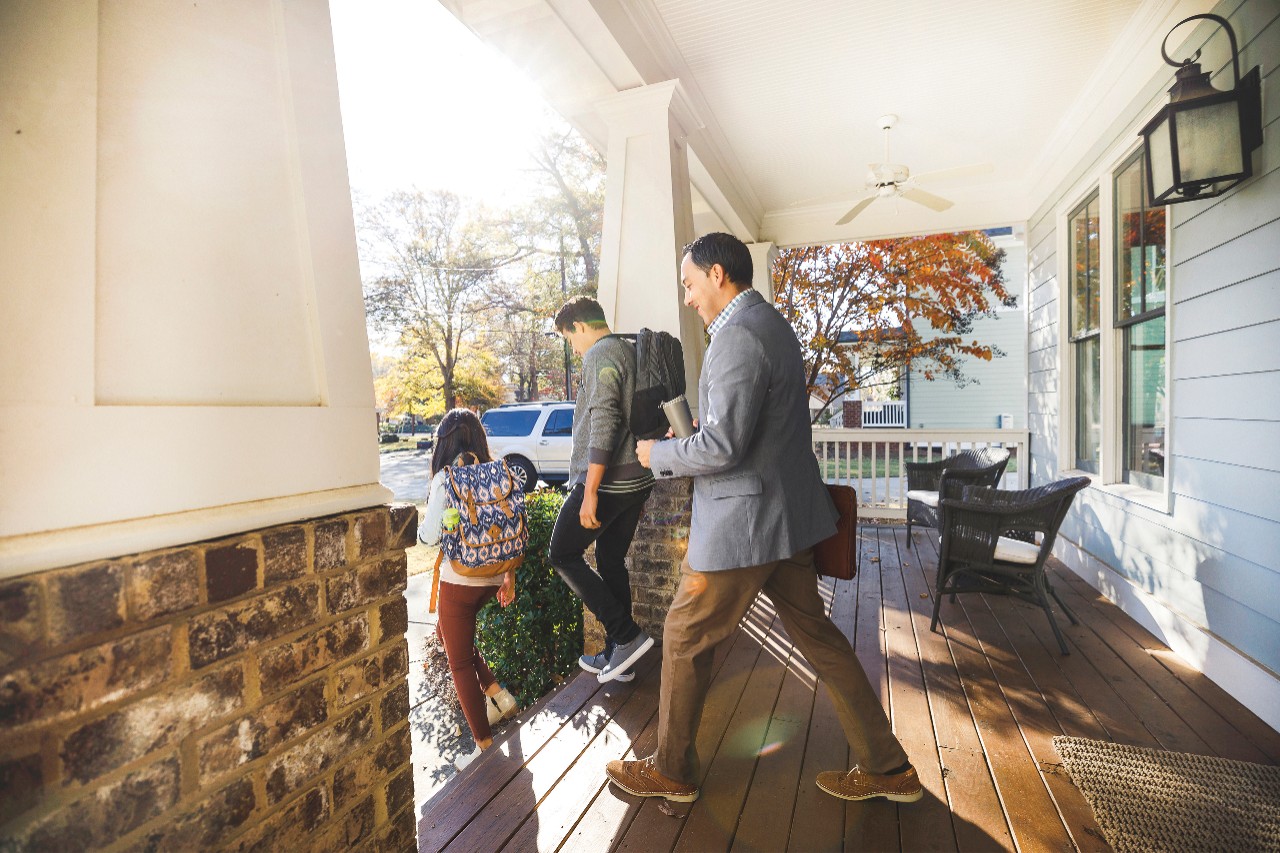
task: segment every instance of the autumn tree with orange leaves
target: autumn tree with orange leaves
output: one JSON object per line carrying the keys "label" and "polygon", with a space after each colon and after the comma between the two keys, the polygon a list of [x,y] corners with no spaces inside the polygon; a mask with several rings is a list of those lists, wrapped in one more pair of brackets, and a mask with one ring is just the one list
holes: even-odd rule
{"label": "autumn tree with orange leaves", "polygon": [[842,395],[909,366],[929,380],[942,377],[963,385],[968,379],[962,369],[966,357],[988,360],[1005,354],[999,348],[971,338],[974,320],[993,315],[997,306],[1013,307],[1017,299],[1006,291],[1001,271],[1005,253],[982,232],[966,232],[855,243],[805,247],[781,251],[772,269],[777,307],[795,329],[804,350],[807,383],[811,394],[826,404],[815,415],[815,421]]}

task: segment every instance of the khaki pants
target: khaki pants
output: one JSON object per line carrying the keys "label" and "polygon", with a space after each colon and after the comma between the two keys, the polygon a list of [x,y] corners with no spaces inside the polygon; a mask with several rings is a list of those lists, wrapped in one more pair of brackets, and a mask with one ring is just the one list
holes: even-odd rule
{"label": "khaki pants", "polygon": [[851,645],[826,614],[818,589],[811,549],[789,559],[758,566],[702,573],[692,570],[686,561],[682,566],[681,582],[664,625],[657,769],[671,779],[698,786],[701,774],[695,741],[708,688],[715,648],[732,634],[760,591],[772,601],[793,643],[801,651],[827,687],[857,764],[868,773],[881,773],[897,767],[908,760]]}

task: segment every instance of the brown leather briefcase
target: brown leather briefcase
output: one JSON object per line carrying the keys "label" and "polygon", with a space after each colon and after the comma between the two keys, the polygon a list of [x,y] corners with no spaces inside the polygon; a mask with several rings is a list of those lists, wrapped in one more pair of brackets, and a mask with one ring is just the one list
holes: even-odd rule
{"label": "brown leather briefcase", "polygon": [[857,493],[851,486],[827,485],[828,490],[839,514],[836,533],[814,546],[814,562],[819,574],[846,580],[853,578],[856,573],[857,547]]}

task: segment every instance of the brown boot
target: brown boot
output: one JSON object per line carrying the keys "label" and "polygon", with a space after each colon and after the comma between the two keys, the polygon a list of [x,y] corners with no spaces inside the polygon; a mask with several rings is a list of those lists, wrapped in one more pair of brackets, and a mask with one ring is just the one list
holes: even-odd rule
{"label": "brown boot", "polygon": [[658,771],[654,763],[654,758],[650,757],[642,760],[629,761],[615,760],[608,762],[606,769],[607,775],[612,782],[625,791],[635,796],[646,797],[662,797],[673,802],[693,802],[699,797],[699,791],[697,787],[678,782],[667,777]]}
{"label": "brown boot", "polygon": [[826,792],[836,797],[847,800],[862,800],[879,797],[898,802],[915,802],[922,798],[923,790],[914,767],[909,767],[905,772],[889,775],[879,775],[867,773],[856,767],[847,772],[829,771],[820,773],[817,778],[817,785]]}

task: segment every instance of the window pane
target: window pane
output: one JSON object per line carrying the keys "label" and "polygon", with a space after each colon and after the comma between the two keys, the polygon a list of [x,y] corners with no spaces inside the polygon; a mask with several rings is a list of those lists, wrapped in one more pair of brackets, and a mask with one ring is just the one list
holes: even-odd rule
{"label": "window pane", "polygon": [[571,436],[574,410],[570,409],[558,409],[551,412],[543,430],[543,436]]}
{"label": "window pane", "polygon": [[1146,205],[1144,166],[1141,156],[1136,156],[1117,174],[1115,187],[1116,209],[1117,285],[1116,302],[1118,322],[1165,306],[1165,207],[1150,209]]}
{"label": "window pane", "polygon": [[1088,259],[1088,301],[1087,305],[1088,329],[1093,330],[1100,328],[1100,293],[1099,270],[1100,224],[1099,219],[1100,203],[1096,195],[1087,207]]}
{"label": "window pane", "polygon": [[1117,291],[1117,316],[1123,319],[1143,313],[1143,271],[1144,257],[1143,196],[1141,159],[1133,161],[1116,176],[1115,187],[1117,235],[1116,241],[1118,262],[1116,271]]}
{"label": "window pane", "polygon": [[1087,331],[1087,318],[1086,303],[1088,291],[1087,264],[1087,219],[1082,211],[1077,217],[1073,217],[1071,224],[1072,240],[1072,256],[1070,261],[1071,279],[1070,283],[1071,295],[1071,321],[1070,330],[1073,337]]}
{"label": "window pane", "polygon": [[1145,310],[1149,311],[1165,307],[1166,279],[1166,207],[1152,208],[1144,212],[1145,241],[1144,254],[1144,278]]}
{"label": "window pane", "polygon": [[1163,488],[1165,456],[1166,393],[1165,378],[1165,319],[1162,315],[1125,329],[1125,394],[1126,400],[1124,420],[1125,450],[1125,481],[1151,489],[1158,490]]}
{"label": "window pane", "polygon": [[1100,351],[1100,336],[1095,336],[1075,343],[1076,364],[1075,379],[1076,404],[1075,443],[1076,455],[1075,468],[1097,474],[1099,470],[1101,434]]}
{"label": "window pane", "polygon": [[497,437],[526,436],[530,434],[540,414],[537,410],[494,410],[487,411],[481,420],[488,435]]}
{"label": "window pane", "polygon": [[1073,338],[1098,328],[1099,307],[1098,302],[1098,199],[1096,194],[1072,215],[1069,224],[1070,234],[1069,283],[1070,295],[1070,333]]}

